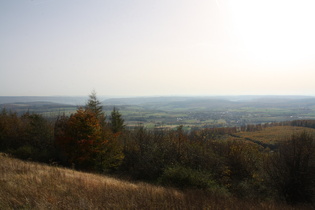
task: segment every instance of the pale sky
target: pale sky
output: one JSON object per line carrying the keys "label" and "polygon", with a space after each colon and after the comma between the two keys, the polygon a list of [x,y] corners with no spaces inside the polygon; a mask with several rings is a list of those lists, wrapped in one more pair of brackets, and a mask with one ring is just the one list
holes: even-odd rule
{"label": "pale sky", "polygon": [[98,95],[121,96],[215,95],[251,95],[258,94],[315,95],[315,0],[152,0],[0,0],[0,96],[17,96],[88,95],[94,88]]}

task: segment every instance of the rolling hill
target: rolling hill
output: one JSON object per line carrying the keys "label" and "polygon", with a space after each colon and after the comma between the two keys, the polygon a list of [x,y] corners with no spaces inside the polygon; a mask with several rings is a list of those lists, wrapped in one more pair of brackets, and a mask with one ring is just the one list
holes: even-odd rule
{"label": "rolling hill", "polygon": [[279,204],[268,202],[252,202],[240,200],[218,192],[203,192],[194,190],[180,191],[175,189],[152,185],[144,183],[133,183],[106,176],[86,173],[67,169],[14,159],[0,153],[0,209],[105,209],[241,209],[308,209],[307,206],[302,206],[292,207],[285,204]]}

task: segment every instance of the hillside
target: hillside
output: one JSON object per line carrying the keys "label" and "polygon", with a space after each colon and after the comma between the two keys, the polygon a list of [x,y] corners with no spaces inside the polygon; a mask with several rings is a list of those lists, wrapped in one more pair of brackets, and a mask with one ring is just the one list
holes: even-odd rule
{"label": "hillside", "polygon": [[190,110],[215,109],[238,109],[243,107],[262,108],[281,108],[292,109],[310,108],[315,106],[315,98],[307,96],[263,96],[202,96],[189,97],[170,96],[168,97],[145,97],[123,98],[112,98],[104,100],[102,104],[111,105],[137,105],[147,109],[155,109],[167,111],[176,109],[181,108],[181,109]]}
{"label": "hillside", "polygon": [[132,183],[105,176],[86,173],[35,163],[22,161],[8,157],[4,154],[0,154],[0,209],[308,209],[301,206],[295,208],[282,204],[251,202],[247,202],[223,195],[191,190],[183,192],[173,189],[160,187],[142,183]]}
{"label": "hillside", "polygon": [[289,139],[292,134],[296,134],[305,131],[314,135],[315,135],[315,129],[311,128],[292,126],[276,126],[272,127],[268,127],[263,129],[259,131],[246,131],[239,132],[234,135],[235,136],[239,137],[238,140],[245,140],[245,141],[249,139],[251,140],[260,142],[264,144],[271,144],[271,145],[279,143],[281,141],[285,141]]}

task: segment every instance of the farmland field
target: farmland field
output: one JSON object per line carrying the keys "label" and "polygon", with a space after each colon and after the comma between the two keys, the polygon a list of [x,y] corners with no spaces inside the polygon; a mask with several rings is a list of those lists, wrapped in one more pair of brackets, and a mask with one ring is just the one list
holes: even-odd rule
{"label": "farmland field", "polygon": [[[183,125],[185,130],[190,130],[196,127],[227,127],[242,126],[248,124],[256,124],[307,119],[315,119],[315,101],[314,97],[296,97],[292,96],[266,97],[251,97],[249,96],[238,100],[234,97],[150,97],[128,98],[115,98],[102,101],[104,111],[108,117],[114,106],[119,110],[123,117],[127,126],[132,127],[140,124],[148,128],[160,127],[169,128],[173,128],[179,125]],[[40,113],[49,118],[53,118],[62,114],[69,115],[75,112],[79,106],[85,106],[82,97],[80,103],[62,103],[71,101],[63,96],[59,101],[55,98],[43,98],[44,101],[36,101],[32,98],[28,99],[34,101],[28,101],[24,96],[23,98],[15,97],[13,103],[11,98],[7,99],[0,96],[0,108],[5,108],[16,112],[23,115],[26,111]],[[73,101],[79,101],[79,99],[72,98]],[[41,98],[36,98],[36,100],[40,100]]]}
{"label": "farmland field", "polygon": [[287,141],[290,137],[292,134],[296,134],[300,133],[304,131],[307,131],[308,133],[315,134],[315,129],[311,128],[300,127],[292,126],[276,126],[272,127],[268,127],[263,129],[259,131],[245,131],[239,132],[235,135],[238,136],[238,140],[244,140],[249,139],[261,142],[261,143],[270,144],[275,144],[280,142],[281,141]]}

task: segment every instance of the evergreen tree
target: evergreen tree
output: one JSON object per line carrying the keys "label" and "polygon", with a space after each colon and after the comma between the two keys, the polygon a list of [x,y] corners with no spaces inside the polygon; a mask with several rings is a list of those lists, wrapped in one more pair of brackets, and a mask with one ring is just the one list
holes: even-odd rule
{"label": "evergreen tree", "polygon": [[103,108],[100,101],[98,99],[96,95],[96,93],[94,89],[90,95],[89,94],[89,99],[85,106],[85,109],[90,111],[91,112],[95,114],[95,115],[99,120],[101,125],[104,126],[105,124],[105,115],[103,111]]}
{"label": "evergreen tree", "polygon": [[111,117],[110,121],[112,132],[115,133],[119,132],[123,130],[125,126],[124,124],[124,120],[121,115],[119,111],[114,107],[112,112],[111,113]]}

